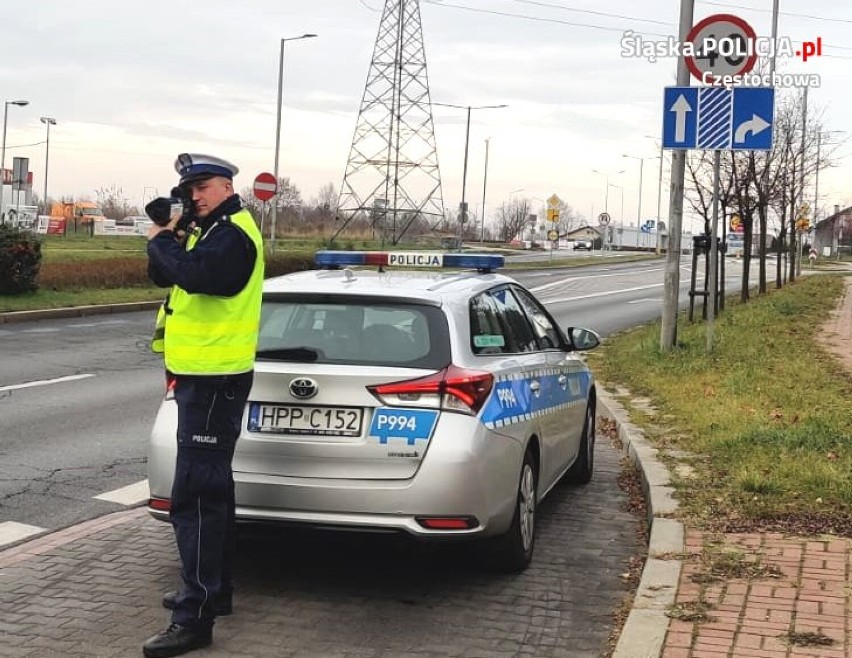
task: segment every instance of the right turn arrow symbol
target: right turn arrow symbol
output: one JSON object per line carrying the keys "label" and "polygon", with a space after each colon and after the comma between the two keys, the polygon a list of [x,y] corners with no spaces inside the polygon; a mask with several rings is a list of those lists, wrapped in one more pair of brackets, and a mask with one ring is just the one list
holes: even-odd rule
{"label": "right turn arrow symbol", "polygon": [[753,114],[752,119],[745,121],[738,126],[735,134],[734,141],[736,143],[745,143],[747,135],[751,133],[753,137],[771,126],[771,124],[758,115]]}

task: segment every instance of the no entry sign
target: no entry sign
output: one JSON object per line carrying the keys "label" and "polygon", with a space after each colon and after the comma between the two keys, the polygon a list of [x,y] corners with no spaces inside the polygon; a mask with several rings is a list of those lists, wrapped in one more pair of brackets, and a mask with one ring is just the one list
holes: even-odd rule
{"label": "no entry sign", "polygon": [[277,192],[277,183],[273,174],[264,172],[260,174],[255,178],[253,186],[253,195],[259,200],[265,202],[273,198]]}

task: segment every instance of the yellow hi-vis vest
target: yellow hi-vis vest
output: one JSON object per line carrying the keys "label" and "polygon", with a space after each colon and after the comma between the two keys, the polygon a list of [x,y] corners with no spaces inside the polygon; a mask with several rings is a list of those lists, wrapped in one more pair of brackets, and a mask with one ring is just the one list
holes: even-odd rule
{"label": "yellow hi-vis vest", "polygon": [[155,329],[151,342],[151,350],[156,353],[164,353],[165,349],[165,327],[167,318],[171,311],[168,305],[170,295],[167,295],[165,299],[159,308],[156,320]]}
{"label": "yellow hi-vis vest", "polygon": [[[242,210],[230,216],[230,221],[247,235],[255,246],[256,256],[254,267],[248,282],[242,291],[231,297],[189,293],[177,286],[173,287],[160,310],[152,348],[156,351],[157,335],[161,327],[165,330],[163,343],[166,369],[173,373],[189,375],[218,375],[243,373],[253,369],[258,338],[264,267],[262,238],[249,211]],[[186,250],[191,251],[199,241],[198,234],[191,233],[186,244]],[[218,230],[216,224],[207,232]]]}

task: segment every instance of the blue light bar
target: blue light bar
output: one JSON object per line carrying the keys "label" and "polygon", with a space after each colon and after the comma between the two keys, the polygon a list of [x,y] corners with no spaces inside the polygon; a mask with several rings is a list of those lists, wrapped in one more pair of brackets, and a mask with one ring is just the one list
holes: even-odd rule
{"label": "blue light bar", "polygon": [[504,257],[499,255],[468,253],[470,254],[446,254],[438,252],[374,252],[352,251],[320,251],[315,254],[315,262],[318,267],[323,268],[337,269],[343,266],[364,265],[411,267],[476,269],[481,272],[490,272],[504,266]]}

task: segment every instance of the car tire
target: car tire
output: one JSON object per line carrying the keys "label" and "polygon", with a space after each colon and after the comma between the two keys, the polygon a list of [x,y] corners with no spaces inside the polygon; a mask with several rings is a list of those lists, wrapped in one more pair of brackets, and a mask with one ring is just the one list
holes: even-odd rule
{"label": "car tire", "polygon": [[508,573],[519,572],[525,569],[531,562],[535,543],[535,527],[537,508],[537,465],[531,449],[527,449],[522,464],[518,484],[515,508],[511,524],[507,532],[494,540],[490,554],[494,566],[497,570]]}
{"label": "car tire", "polygon": [[594,470],[595,424],[595,413],[596,409],[594,397],[587,403],[586,415],[582,433],[580,451],[576,460],[564,475],[563,481],[569,484],[586,484],[591,481]]}

